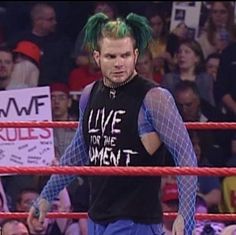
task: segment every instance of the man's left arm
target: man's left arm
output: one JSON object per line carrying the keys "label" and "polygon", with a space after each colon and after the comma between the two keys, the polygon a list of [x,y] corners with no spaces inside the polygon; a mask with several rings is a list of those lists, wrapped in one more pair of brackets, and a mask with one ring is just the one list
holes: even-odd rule
{"label": "man's left arm", "polygon": [[[146,114],[148,121],[152,123],[153,127],[157,132],[160,137],[161,141],[166,145],[168,149],[171,153],[174,159],[176,166],[184,166],[197,167],[197,160],[193,148],[192,144],[185,126],[175,104],[174,100],[171,94],[165,89],[158,87],[150,90],[147,94],[144,100],[144,105]],[[184,220],[185,230],[185,234],[191,234],[194,228],[195,222],[194,218],[195,210],[195,203],[197,187],[197,176],[177,176],[178,187],[179,191],[179,209],[178,214],[182,215]]]}

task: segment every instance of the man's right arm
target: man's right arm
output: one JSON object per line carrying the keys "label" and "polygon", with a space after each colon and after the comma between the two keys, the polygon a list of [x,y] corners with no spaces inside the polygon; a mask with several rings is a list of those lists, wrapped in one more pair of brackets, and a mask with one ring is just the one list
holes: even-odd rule
{"label": "man's right arm", "polygon": [[[82,125],[84,112],[88,102],[89,97],[92,87],[92,85],[88,85],[84,90],[80,98],[80,106],[79,104],[80,112],[79,125],[72,141],[65,151],[63,155],[60,160],[60,165],[63,166],[82,166],[88,164],[88,153],[86,145],[84,141],[83,132],[83,127]],[[40,195],[40,198],[43,198],[50,202],[58,195],[61,190],[72,182],[77,176],[73,175],[52,175],[50,179],[47,183]]]}
{"label": "man's right arm", "polygon": [[[58,195],[60,191],[70,183],[77,176],[73,175],[56,175],[56,174],[51,176],[51,177],[42,191],[39,197],[31,208],[29,214],[27,221],[30,228],[34,229],[35,216],[38,216],[38,220],[37,223],[43,223],[47,212],[50,206],[50,202]],[[65,152],[60,161],[60,166],[73,166],[86,165],[88,162],[88,152],[84,141],[82,124],[83,122],[83,116],[89,97],[91,91],[92,85],[85,88],[81,96],[80,101],[80,120],[79,118],[80,123],[75,135],[71,143],[67,148]]]}

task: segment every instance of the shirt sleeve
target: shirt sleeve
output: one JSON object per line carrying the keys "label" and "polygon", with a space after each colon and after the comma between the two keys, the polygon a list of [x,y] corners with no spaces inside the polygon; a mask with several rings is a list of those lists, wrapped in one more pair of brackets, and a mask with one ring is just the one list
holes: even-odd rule
{"label": "shirt sleeve", "polygon": [[[193,149],[192,144],[185,126],[179,113],[177,109],[173,98],[171,94],[164,88],[157,87],[150,90],[147,94],[144,100],[143,107],[145,113],[145,117],[152,126],[154,130],[158,133],[161,140],[166,146],[171,153],[174,159],[176,166],[182,166],[197,167],[197,160]],[[194,216],[195,212],[195,203],[197,187],[197,176],[177,176],[178,187],[179,193],[179,213],[183,216],[185,223],[185,234],[192,234],[195,224]]]}
{"label": "shirt sleeve", "polygon": [[[87,104],[89,95],[90,93],[90,89],[85,89],[80,99],[80,116],[79,123],[80,123],[70,145],[68,146],[60,160],[60,165],[63,166],[82,166],[88,164],[88,153],[83,136],[83,129],[82,127],[84,111]],[[58,175],[56,174],[51,176],[49,180],[43,189],[41,193],[39,198],[43,198],[50,202],[52,202],[62,189],[71,183],[76,177],[76,175]]]}

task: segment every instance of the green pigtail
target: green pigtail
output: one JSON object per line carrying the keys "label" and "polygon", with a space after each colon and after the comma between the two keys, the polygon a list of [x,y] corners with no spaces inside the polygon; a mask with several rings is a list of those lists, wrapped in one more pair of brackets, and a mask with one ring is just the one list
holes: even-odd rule
{"label": "green pigtail", "polygon": [[149,24],[147,19],[145,17],[132,13],[130,13],[126,18],[126,24],[132,29],[132,33],[134,38],[136,42],[136,46],[141,54],[142,53],[145,50],[152,38],[152,29]]}
{"label": "green pigtail", "polygon": [[101,35],[101,32],[103,27],[107,22],[109,19],[105,14],[101,13],[98,13],[90,17],[88,21],[84,27],[83,32],[84,30],[84,34],[83,47],[87,48],[90,51],[97,50],[98,46],[98,41]]}
{"label": "green pigtail", "polygon": [[98,13],[90,17],[84,28],[84,41],[83,45],[90,51],[97,50],[99,49],[99,40],[105,37],[117,39],[119,38],[130,37],[134,38],[137,47],[141,54],[144,51],[152,37],[152,31],[150,27],[146,18],[133,13],[131,13],[126,17],[125,21],[119,18],[114,21],[110,20],[107,16],[102,13]]}

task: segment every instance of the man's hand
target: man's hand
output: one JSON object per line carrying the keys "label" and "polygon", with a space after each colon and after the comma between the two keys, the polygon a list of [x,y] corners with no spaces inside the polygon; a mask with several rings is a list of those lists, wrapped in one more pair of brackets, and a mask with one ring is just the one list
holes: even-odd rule
{"label": "man's hand", "polygon": [[[48,201],[42,198],[42,199],[39,200],[38,205],[38,209],[36,209],[33,205],[30,209],[29,214],[27,219],[27,223],[31,232],[32,232],[39,229],[38,228],[40,225],[43,228],[44,221],[47,213],[50,207],[50,205]],[[37,223],[37,229],[36,226],[36,221],[34,220],[38,220]]]}
{"label": "man's hand", "polygon": [[173,224],[172,233],[172,235],[184,235],[184,220],[182,216],[183,215],[178,214]]}

